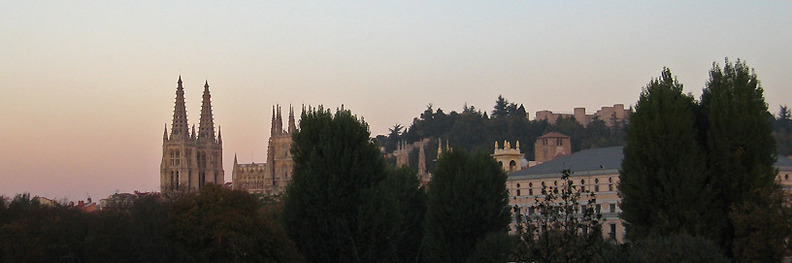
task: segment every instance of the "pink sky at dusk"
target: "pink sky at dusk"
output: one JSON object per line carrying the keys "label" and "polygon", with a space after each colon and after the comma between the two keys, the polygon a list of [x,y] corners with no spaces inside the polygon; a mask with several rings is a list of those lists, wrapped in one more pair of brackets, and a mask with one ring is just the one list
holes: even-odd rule
{"label": "pink sky at dusk", "polygon": [[0,187],[0,195],[10,196],[24,192],[56,199],[103,199],[114,192],[157,191],[163,127],[171,121],[178,75],[183,76],[189,123],[197,125],[204,80],[209,80],[216,125],[223,128],[225,180],[230,181],[234,153],[241,162],[265,161],[272,105],[323,105],[333,108],[343,105],[370,123],[373,135],[383,134],[396,123],[408,126],[430,103],[448,112],[461,109],[465,103],[490,112],[498,95],[525,106],[530,113],[543,109],[570,113],[574,107],[586,107],[589,112],[615,104],[634,105],[642,88],[667,65],[687,90],[699,97],[712,62],[723,64],[724,57],[745,59],[761,80],[771,112],[776,113],[780,104],[792,105],[792,26],[792,3],[784,1],[742,2],[577,2],[573,4],[526,1],[429,3],[422,1],[369,2],[285,2],[139,1],[127,3],[100,3],[91,1],[45,2],[5,2],[0,20]]}

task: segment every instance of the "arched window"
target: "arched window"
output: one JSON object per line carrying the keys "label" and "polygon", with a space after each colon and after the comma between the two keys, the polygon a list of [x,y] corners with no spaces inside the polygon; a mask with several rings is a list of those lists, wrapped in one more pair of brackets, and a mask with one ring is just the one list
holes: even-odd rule
{"label": "arched window", "polygon": [[581,191],[585,191],[585,180],[581,179],[580,183],[581,185]]}
{"label": "arched window", "polygon": [[509,167],[509,171],[512,172],[514,171],[516,166],[516,163],[513,159],[511,162],[510,160]]}
{"label": "arched window", "polygon": [[613,179],[614,178],[610,177],[608,179],[609,182],[608,187],[608,191],[614,191],[613,184]]}
{"label": "arched window", "polygon": [[533,195],[534,194],[533,191],[533,187],[532,183],[529,183],[529,195]]}
{"label": "arched window", "polygon": [[599,192],[599,182],[598,178],[595,178],[595,182],[594,189],[595,192]]}

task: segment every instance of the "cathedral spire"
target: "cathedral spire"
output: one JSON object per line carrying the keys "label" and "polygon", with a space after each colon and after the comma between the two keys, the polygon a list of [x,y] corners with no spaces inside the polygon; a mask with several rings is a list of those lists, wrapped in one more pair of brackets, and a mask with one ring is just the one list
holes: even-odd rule
{"label": "cathedral spire", "polygon": [[189,136],[188,131],[187,116],[185,104],[184,91],[182,83],[181,75],[177,82],[176,98],[172,123],[171,135],[170,137],[171,139],[180,138],[185,138]]}
{"label": "cathedral spire", "polygon": [[198,140],[204,140],[215,141],[215,136],[211,100],[211,95],[209,89],[208,81],[206,81],[204,88],[203,97],[199,127]]}
{"label": "cathedral spire", "polygon": [[165,123],[164,131],[163,142],[167,141],[168,139],[167,123],[166,125]]}
{"label": "cathedral spire", "polygon": [[221,128],[222,127],[218,126],[218,131],[217,135],[218,135],[217,137],[218,143],[222,144],[222,139]]}
{"label": "cathedral spire", "polygon": [[283,132],[283,126],[282,113],[280,105],[278,105],[277,108],[276,124],[277,128],[276,130],[277,134],[282,134]]}
{"label": "cathedral spire", "polygon": [[276,120],[275,107],[273,104],[272,109],[271,126],[271,133],[270,135],[272,136],[276,134],[276,131],[277,127],[275,122]]}
{"label": "cathedral spire", "polygon": [[294,114],[294,110],[292,106],[290,105],[289,119],[288,122],[288,133],[290,134],[296,130],[296,126]]}

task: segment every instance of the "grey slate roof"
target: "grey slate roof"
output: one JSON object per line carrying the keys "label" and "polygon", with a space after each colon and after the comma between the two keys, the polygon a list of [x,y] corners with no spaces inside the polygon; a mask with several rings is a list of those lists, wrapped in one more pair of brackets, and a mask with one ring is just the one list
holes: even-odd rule
{"label": "grey slate roof", "polygon": [[[581,151],[546,162],[541,164],[508,174],[508,179],[543,178],[548,178],[559,177],[562,170],[568,169],[572,171],[574,176],[594,175],[605,174],[618,174],[621,167],[621,163],[624,157],[622,145],[614,147],[591,149]],[[780,170],[788,170],[792,169],[792,159],[785,156],[778,156],[775,167]]]}
{"label": "grey slate roof", "polygon": [[568,169],[574,172],[573,176],[579,175],[612,174],[617,174],[623,159],[623,147],[619,146],[615,147],[591,149],[581,151],[565,156],[531,167],[518,171],[509,174],[509,179],[518,179],[527,177],[532,178],[545,178],[558,177],[562,170]]}

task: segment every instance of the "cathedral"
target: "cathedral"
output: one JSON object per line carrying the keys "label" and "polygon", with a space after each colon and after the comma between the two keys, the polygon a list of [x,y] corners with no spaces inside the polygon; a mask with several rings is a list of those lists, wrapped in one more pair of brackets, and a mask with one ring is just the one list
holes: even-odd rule
{"label": "cathedral", "polygon": [[288,126],[285,130],[283,126],[282,111],[280,106],[273,107],[272,114],[271,128],[267,151],[267,159],[266,163],[259,163],[239,164],[235,155],[232,176],[232,187],[236,190],[244,190],[253,193],[260,193],[268,195],[274,195],[283,193],[291,178],[294,163],[290,152],[292,141],[291,134],[296,131],[296,125],[293,108],[289,107]]}
{"label": "cathedral", "polygon": [[222,166],[222,136],[219,128],[215,137],[215,132],[208,81],[205,83],[198,131],[197,135],[193,124],[191,134],[188,130],[188,124],[181,75],[177,81],[176,98],[170,135],[166,125],[163,137],[163,147],[161,167],[160,184],[162,192],[180,190],[192,191],[199,190],[207,183],[224,184],[224,172]]}

